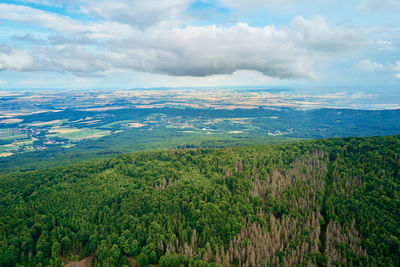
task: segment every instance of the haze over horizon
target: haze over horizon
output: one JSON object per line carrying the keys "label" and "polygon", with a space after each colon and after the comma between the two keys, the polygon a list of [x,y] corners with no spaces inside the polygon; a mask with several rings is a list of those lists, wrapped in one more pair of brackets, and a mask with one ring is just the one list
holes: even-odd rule
{"label": "haze over horizon", "polygon": [[203,1],[182,0],[166,1],[93,1],[71,0],[54,1],[44,0],[0,1],[0,89],[31,89],[35,88],[78,89],[112,88],[123,89],[142,87],[223,86],[269,85],[318,87],[341,86],[362,88],[367,86],[377,93],[385,93],[386,87],[397,93],[400,83],[400,20],[398,16],[400,9],[400,1],[394,0],[321,1],[309,0],[262,1],[254,0],[244,2],[235,0]]}

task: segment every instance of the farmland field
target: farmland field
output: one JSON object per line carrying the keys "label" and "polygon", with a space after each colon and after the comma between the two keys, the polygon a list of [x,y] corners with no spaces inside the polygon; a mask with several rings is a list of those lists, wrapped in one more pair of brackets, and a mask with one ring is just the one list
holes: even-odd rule
{"label": "farmland field", "polygon": [[[33,169],[44,166],[104,157],[138,150],[201,147],[218,147],[291,142],[316,138],[400,134],[400,110],[370,110],[337,108],[335,103],[345,103],[346,95],[340,94],[335,96],[319,94],[309,97],[299,97],[299,92],[281,89],[237,90],[231,89],[203,91],[178,89],[154,90],[143,90],[68,92],[47,94],[43,92],[21,92],[11,98],[3,98],[0,107],[0,163],[1,171]],[[41,99],[40,103],[31,104],[37,97]],[[21,107],[10,112],[10,107]],[[328,108],[319,108],[322,102]],[[357,96],[347,95],[352,100]]]}

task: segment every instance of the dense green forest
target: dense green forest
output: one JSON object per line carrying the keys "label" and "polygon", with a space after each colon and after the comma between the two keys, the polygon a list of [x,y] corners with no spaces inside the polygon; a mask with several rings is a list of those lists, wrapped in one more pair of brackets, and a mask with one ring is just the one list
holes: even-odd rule
{"label": "dense green forest", "polygon": [[83,163],[44,170],[4,175],[0,176],[0,266],[59,266],[71,260],[91,256],[93,266],[121,266],[136,263],[140,266],[156,265],[165,266],[400,266],[400,135],[389,137],[341,138],[287,144],[215,149],[198,149],[140,152],[119,156],[109,160]]}

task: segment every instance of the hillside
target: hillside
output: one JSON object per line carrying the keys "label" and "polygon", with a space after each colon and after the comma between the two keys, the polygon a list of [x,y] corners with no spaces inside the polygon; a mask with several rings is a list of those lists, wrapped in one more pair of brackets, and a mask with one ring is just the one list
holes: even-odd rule
{"label": "hillside", "polygon": [[30,172],[0,176],[0,266],[33,266],[60,265],[64,262],[92,256],[95,266],[118,266],[127,265],[135,261],[141,266],[156,264],[160,266],[208,266],[330,266],[335,265],[358,266],[400,266],[400,136],[330,139],[290,144],[217,149],[200,149],[140,152],[124,155],[108,160]]}

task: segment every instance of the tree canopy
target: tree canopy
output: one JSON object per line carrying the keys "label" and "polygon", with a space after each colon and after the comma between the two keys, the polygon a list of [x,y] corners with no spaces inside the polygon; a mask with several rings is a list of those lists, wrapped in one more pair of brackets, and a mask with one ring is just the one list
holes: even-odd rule
{"label": "tree canopy", "polygon": [[390,137],[341,138],[280,145],[243,147],[220,149],[198,149],[142,152],[123,155],[106,161],[88,162],[32,172],[9,174],[0,176],[0,266],[61,266],[63,262],[92,255],[95,266],[128,266],[132,260],[143,266],[158,264],[162,266],[306,266],[310,265],[327,266],[337,265],[360,266],[400,266],[400,135]]}

